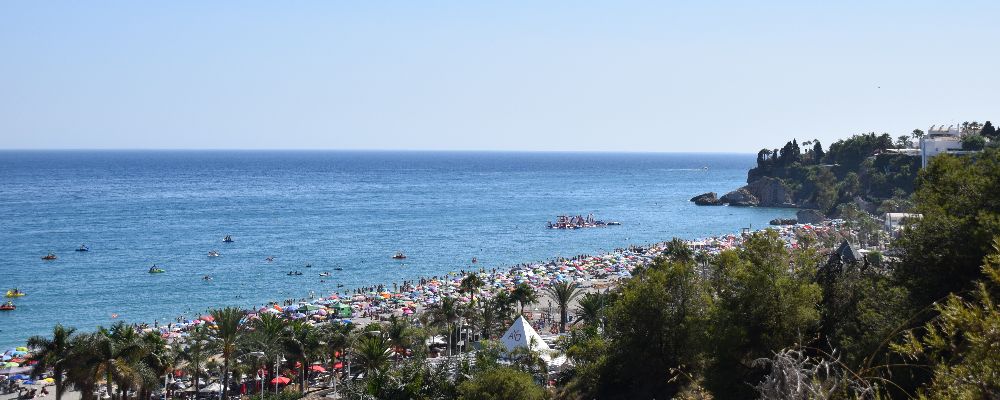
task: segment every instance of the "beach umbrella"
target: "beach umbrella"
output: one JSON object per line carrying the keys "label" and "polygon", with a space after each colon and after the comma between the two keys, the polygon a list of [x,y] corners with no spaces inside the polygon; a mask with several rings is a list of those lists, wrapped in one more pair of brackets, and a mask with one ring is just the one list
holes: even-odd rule
{"label": "beach umbrella", "polygon": [[273,378],[270,383],[273,384],[279,384],[286,385],[290,382],[289,378],[282,376],[278,376],[280,377]]}
{"label": "beach umbrella", "polygon": [[28,350],[28,348],[24,347],[25,346],[15,347],[15,351],[27,352]]}
{"label": "beach umbrella", "polygon": [[204,315],[199,318],[201,321],[208,322],[213,322],[215,318],[210,315]]}
{"label": "beach umbrella", "polygon": [[318,372],[323,373],[321,372],[326,372],[326,369],[320,365],[312,365],[310,368],[310,370],[314,372]]}
{"label": "beach umbrella", "polygon": [[8,362],[2,365],[6,368],[10,368],[17,367],[20,365],[18,363],[14,362]]}

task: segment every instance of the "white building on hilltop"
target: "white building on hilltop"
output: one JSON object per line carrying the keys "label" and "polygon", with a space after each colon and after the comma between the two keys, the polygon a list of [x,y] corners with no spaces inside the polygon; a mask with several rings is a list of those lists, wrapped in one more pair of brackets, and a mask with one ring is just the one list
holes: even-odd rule
{"label": "white building on hilltop", "polygon": [[930,159],[935,156],[942,153],[954,153],[962,150],[961,134],[958,126],[950,125],[946,127],[943,125],[935,127],[933,124],[928,130],[926,135],[920,138],[920,152],[922,160],[922,167],[926,167]]}

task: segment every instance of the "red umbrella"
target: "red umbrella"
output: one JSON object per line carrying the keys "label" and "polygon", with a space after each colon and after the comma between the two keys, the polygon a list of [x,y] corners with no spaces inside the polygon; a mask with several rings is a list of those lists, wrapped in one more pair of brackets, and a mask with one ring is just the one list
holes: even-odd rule
{"label": "red umbrella", "polygon": [[278,384],[287,385],[291,380],[286,377],[280,376],[271,380],[271,384]]}
{"label": "red umbrella", "polygon": [[336,362],[334,366],[335,369],[342,369],[343,367],[343,363],[341,362]]}
{"label": "red umbrella", "polygon": [[323,373],[321,372],[326,372],[326,369],[320,365],[312,365],[310,368],[311,371],[318,372]]}

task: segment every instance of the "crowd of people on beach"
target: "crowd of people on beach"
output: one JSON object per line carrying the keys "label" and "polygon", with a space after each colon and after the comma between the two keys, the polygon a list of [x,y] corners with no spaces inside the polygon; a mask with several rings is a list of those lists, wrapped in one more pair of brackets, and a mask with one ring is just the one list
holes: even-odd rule
{"label": "crowd of people on beach", "polygon": [[[409,316],[437,303],[444,297],[454,297],[463,303],[469,302],[472,295],[460,291],[459,287],[465,276],[477,274],[487,284],[474,296],[479,299],[492,297],[501,291],[510,291],[519,284],[525,283],[540,292],[553,283],[564,281],[572,281],[584,287],[608,288],[621,279],[628,279],[637,267],[648,265],[665,251],[667,241],[648,245],[633,245],[598,255],[581,255],[544,261],[518,264],[507,269],[485,268],[458,271],[387,284],[373,284],[332,293],[322,298],[310,293],[310,297],[275,301],[256,307],[248,317],[252,318],[261,313],[270,313],[290,319],[302,319],[312,323],[335,322],[349,322],[363,325],[375,320],[384,320],[392,316]],[[804,224],[765,228],[776,230],[789,248],[798,247],[798,239],[803,232],[810,232],[818,236],[837,234],[843,228],[838,220],[821,224],[809,225]],[[684,241],[696,251],[713,254],[741,246],[744,237],[743,233],[721,235]],[[156,329],[166,338],[182,337],[190,328],[207,323],[205,316],[181,317],[166,326],[138,326],[145,330]]]}

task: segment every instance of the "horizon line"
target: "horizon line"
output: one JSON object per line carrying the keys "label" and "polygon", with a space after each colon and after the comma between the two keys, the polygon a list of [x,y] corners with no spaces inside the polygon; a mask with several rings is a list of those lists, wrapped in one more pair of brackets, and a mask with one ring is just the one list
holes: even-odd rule
{"label": "horizon line", "polygon": [[537,150],[503,149],[496,150],[486,149],[387,149],[365,148],[359,149],[315,148],[275,148],[271,149],[255,148],[0,148],[0,152],[136,152],[204,152],[221,151],[244,152],[392,152],[429,153],[579,153],[602,154],[755,154],[751,152],[727,151],[652,151],[620,150]]}

